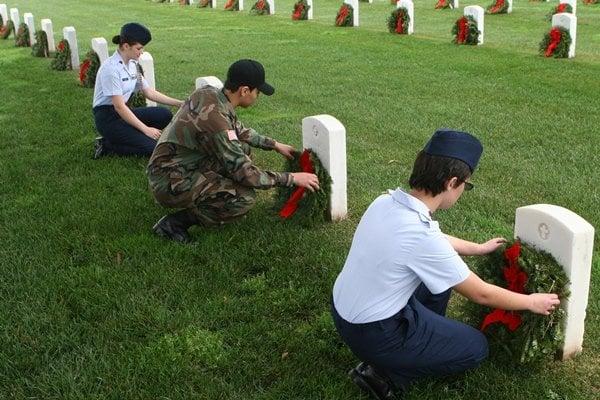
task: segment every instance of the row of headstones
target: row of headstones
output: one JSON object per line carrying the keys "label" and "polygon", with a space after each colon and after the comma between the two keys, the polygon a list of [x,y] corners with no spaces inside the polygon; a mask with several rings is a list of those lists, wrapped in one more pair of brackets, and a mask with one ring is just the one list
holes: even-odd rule
{"label": "row of headstones", "polygon": [[[568,289],[571,294],[564,307],[566,313],[565,338],[562,350],[562,359],[568,359],[582,351],[585,318],[588,301],[593,249],[594,229],[588,222],[570,210],[557,206],[545,204],[537,204],[516,209],[514,237],[543,251],[549,252],[563,267],[570,282]],[[330,216],[333,221],[341,220],[347,217],[347,173],[346,150],[346,129],[340,121],[329,115],[317,115],[304,118],[302,122],[303,147],[312,149],[317,155],[332,178],[330,206]],[[98,55],[101,62],[105,62],[108,57],[108,46],[105,38],[93,38],[91,47]],[[144,53],[144,59],[140,59],[140,63],[144,63],[146,79],[154,86],[154,67],[153,60],[149,53]],[[196,79],[196,89],[207,85],[222,89],[223,84],[217,77],[208,76]],[[77,47],[74,27],[66,27],[63,32],[73,49]],[[42,24],[48,36],[48,41],[53,43],[52,21],[45,20]],[[11,11],[11,18],[19,15]],[[79,65],[78,55],[75,65]]]}

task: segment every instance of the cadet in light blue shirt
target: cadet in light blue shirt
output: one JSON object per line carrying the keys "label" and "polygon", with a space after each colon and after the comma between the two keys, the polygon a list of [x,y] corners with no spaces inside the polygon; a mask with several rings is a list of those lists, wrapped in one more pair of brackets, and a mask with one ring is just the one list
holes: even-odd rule
{"label": "cadet in light blue shirt", "polygon": [[148,29],[138,23],[128,23],[121,28],[120,34],[114,37],[112,41],[119,46],[117,51],[100,66],[96,78],[93,105],[93,111],[96,127],[102,137],[96,139],[94,159],[109,154],[150,156],[162,131],[172,119],[172,114],[170,110],[164,107],[142,107],[130,108],[127,104],[133,94],[139,92],[146,98],[163,104],[180,107],[183,102],[165,95],[150,87],[143,76],[138,70],[137,62],[143,51],[145,46],[151,39],[151,35]]}
{"label": "cadet in light blue shirt", "polygon": [[409,182],[410,193],[399,189],[380,196],[369,206],[358,225],[345,265],[334,283],[332,314],[337,331],[352,351],[362,362],[350,371],[350,377],[359,387],[378,399],[387,400],[407,389],[411,381],[420,377],[449,375],[475,367],[487,357],[488,347],[486,337],[476,329],[445,317],[446,309],[453,288],[460,294],[477,303],[506,310],[527,310],[547,316],[560,302],[555,294],[518,294],[484,282],[468,268],[459,255],[483,255],[494,251],[505,242],[503,238],[495,238],[481,244],[466,241],[444,234],[432,217],[435,210],[451,208],[465,191],[474,188],[469,180],[476,167],[483,149],[478,139],[467,133],[443,129],[436,132],[416,158]]}

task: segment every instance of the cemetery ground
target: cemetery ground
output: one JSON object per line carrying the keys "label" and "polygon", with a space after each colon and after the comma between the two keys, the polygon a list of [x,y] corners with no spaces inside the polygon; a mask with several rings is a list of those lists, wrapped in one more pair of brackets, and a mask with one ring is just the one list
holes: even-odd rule
{"label": "cemetery ground", "polygon": [[[578,6],[577,56],[570,61],[538,57],[538,44],[550,27],[544,17],[554,3],[515,2],[513,15],[486,16],[484,46],[453,46],[449,29],[467,4],[487,6],[488,2],[461,3],[461,10],[433,10],[434,0],[415,2],[415,36],[403,38],[386,32],[386,19],[393,8],[388,2],[360,3],[361,28],[334,28],[333,21],[340,2],[328,0],[317,1],[314,21],[291,22],[292,0],[276,1],[276,15],[267,17],[222,11],[223,1],[213,10],[135,0],[71,1],[10,0],[6,5],[34,14],[38,30],[40,18],[52,18],[57,41],[64,26],[75,25],[82,57],[93,37],[111,38],[126,21],[139,21],[151,28],[154,39],[147,47],[155,59],[157,89],[181,99],[192,91],[197,76],[216,75],[222,79],[230,62],[247,57],[261,60],[276,91],[274,97],[261,96],[257,106],[238,112],[244,123],[285,143],[301,146],[300,120],[307,115],[333,114],[347,129],[349,219],[308,229],[280,221],[272,207],[274,191],[260,192],[256,206],[244,221],[217,229],[192,229],[196,244],[185,246],[155,238],[149,228],[166,211],[155,205],[146,185],[145,159],[111,157],[91,160],[95,132],[91,112],[92,90],[77,87],[76,73],[50,71],[48,59],[33,58],[28,49],[14,47],[14,40],[0,41],[0,264],[0,398],[225,399],[364,399],[345,374],[357,362],[338,338],[329,315],[330,288],[342,266],[360,216],[375,197],[388,188],[405,187],[415,155],[436,128],[446,126],[477,133],[485,147],[480,167],[472,179],[476,186],[453,209],[436,213],[445,232],[474,241],[512,235],[515,208],[528,204],[549,203],[567,207],[600,229],[599,150],[600,6]],[[573,360],[530,369],[488,360],[481,368],[456,379],[421,382],[409,394],[408,399],[600,399],[600,250],[596,236],[583,354]],[[284,162],[277,154],[257,151],[254,160],[263,169],[280,170]],[[461,300],[454,295],[450,316],[461,319]]]}

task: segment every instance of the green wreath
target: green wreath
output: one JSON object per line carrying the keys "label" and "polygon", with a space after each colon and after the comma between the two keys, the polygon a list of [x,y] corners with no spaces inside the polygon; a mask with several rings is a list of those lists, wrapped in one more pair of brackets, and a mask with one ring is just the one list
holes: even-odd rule
{"label": "green wreath", "polygon": [[[509,5],[508,0],[498,0],[494,0],[494,2],[487,7],[486,12],[486,13],[491,14],[503,14],[508,13]],[[497,4],[501,1],[502,1],[502,4]]]}
{"label": "green wreath", "polygon": [[[388,18],[387,22],[389,33],[408,34],[408,29],[410,21],[410,17],[407,8],[401,7],[394,10]],[[402,20],[401,32],[398,32],[397,27],[398,29],[398,21],[401,16]]]}
{"label": "green wreath", "polygon": [[239,0],[228,0],[225,5],[224,8],[224,10],[229,11],[239,11]]}
{"label": "green wreath", "polygon": [[[311,227],[330,220],[330,216],[331,178],[318,157],[315,153],[308,149],[310,153],[310,160],[314,168],[314,173],[318,176],[320,189],[314,192],[306,191],[303,197],[298,203],[298,207],[295,213],[287,219],[306,227]],[[291,187],[278,187],[276,193],[275,210],[280,211],[297,187],[293,186]],[[293,159],[287,161],[284,170],[291,172],[302,172],[300,165],[300,152],[295,152]]]}
{"label": "green wreath", "polygon": [[343,2],[336,16],[335,22],[335,26],[346,27],[346,26],[353,27],[353,7],[349,4]]}
{"label": "green wreath", "polygon": [[182,5],[188,5],[190,4],[189,0],[179,0],[179,4]]}
{"label": "green wreath", "polygon": [[[478,44],[478,39],[481,32],[477,29],[477,23],[472,16],[463,16],[457,20],[454,24],[451,32],[454,36],[453,43],[457,44],[476,45]],[[460,24],[466,20],[467,27],[466,34],[464,41],[461,41],[459,37],[460,29]]]}
{"label": "green wreath", "polygon": [[80,71],[79,75],[80,83],[83,87],[93,88],[95,85],[97,73],[101,63],[98,55],[94,50],[90,50],[86,55],[80,66]]}
{"label": "green wreath", "polygon": [[49,48],[46,31],[41,30],[37,30],[35,34],[35,43],[32,47],[32,55],[36,57],[49,57]]}
{"label": "green wreath", "polygon": [[67,40],[63,39],[58,43],[54,57],[50,65],[51,69],[61,71],[68,70],[72,70],[71,53],[69,44]]}
{"label": "green wreath", "polygon": [[[508,358],[511,362],[534,365],[542,361],[554,357],[561,348],[564,340],[563,324],[565,316],[565,310],[560,305],[553,313],[547,316],[526,312],[519,312],[521,320],[520,324],[513,332],[503,324],[493,323],[484,330],[490,345],[490,354],[496,358]],[[521,248],[517,266],[527,275],[527,280],[524,286],[524,293],[556,293],[560,299],[566,299],[569,295],[567,288],[569,281],[563,269],[554,259],[551,255],[524,244],[520,243]],[[477,257],[475,262],[470,264],[473,271],[485,281],[501,287],[507,286],[503,270],[505,263],[503,252],[499,250],[486,257]],[[469,301],[465,307],[465,322],[480,329],[485,316],[491,313],[492,309]],[[507,248],[515,244],[510,243]]]}
{"label": "green wreath", "polygon": [[12,32],[14,35],[14,25],[13,21],[9,19],[6,25],[1,24],[0,29],[0,38],[3,39],[7,39],[10,35]]}
{"label": "green wreath", "polygon": [[259,0],[254,3],[255,4],[251,7],[250,14],[257,15],[269,15],[270,13],[270,5],[268,1],[264,0]]}
{"label": "green wreath", "polygon": [[[135,91],[128,100],[126,104],[128,107],[132,109],[140,107],[146,107],[147,105],[146,99],[141,91]],[[138,63],[136,66],[138,75],[144,76],[144,71],[141,65]]]}
{"label": "green wreath", "polygon": [[210,0],[200,0],[198,4],[198,8],[212,8],[212,1]]}
{"label": "green wreath", "polygon": [[599,4],[600,2],[600,0],[583,0],[583,3],[587,5]]}
{"label": "green wreath", "polygon": [[[560,27],[553,27],[550,32],[546,33],[543,39],[540,43],[539,48],[540,55],[548,57],[552,56],[555,58],[568,58],[569,48],[571,44],[572,40],[569,32],[567,29]],[[561,32],[560,41],[556,47],[553,52],[548,55],[548,49],[550,45],[552,40],[551,36],[554,28]]]}
{"label": "green wreath", "polygon": [[[553,16],[554,15],[558,13],[573,13],[573,9],[571,5],[567,3],[561,3],[554,7],[553,7],[551,11],[547,14],[546,19],[547,21],[551,21]],[[562,11],[561,8],[565,8]]]}
{"label": "green wreath", "polygon": [[307,2],[306,0],[298,0],[294,5],[293,11],[292,14],[292,20],[307,20],[308,18],[308,12],[311,7]]}
{"label": "green wreath", "polygon": [[30,47],[31,45],[30,40],[29,29],[26,23],[20,23],[19,27],[15,36],[15,46],[18,47]]}

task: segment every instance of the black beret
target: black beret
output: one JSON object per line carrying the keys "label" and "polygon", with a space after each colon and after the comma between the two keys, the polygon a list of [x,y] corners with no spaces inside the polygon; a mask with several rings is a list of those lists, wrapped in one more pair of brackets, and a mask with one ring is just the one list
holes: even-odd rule
{"label": "black beret", "polygon": [[136,23],[128,23],[122,26],[120,33],[121,40],[125,42],[136,42],[141,44],[145,46],[152,39],[150,31],[144,26],[140,24]]}
{"label": "black beret", "polygon": [[444,128],[436,131],[425,146],[423,151],[428,154],[438,156],[443,156],[457,159],[463,161],[468,165],[473,173],[478,163],[482,153],[483,147],[479,140],[474,136],[466,132],[456,131]]}

